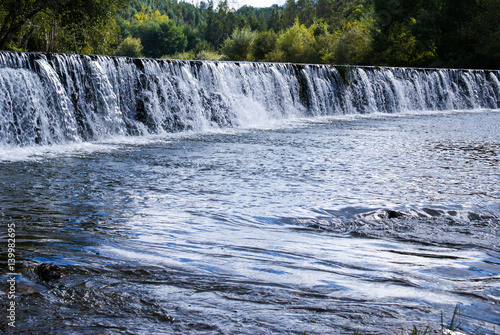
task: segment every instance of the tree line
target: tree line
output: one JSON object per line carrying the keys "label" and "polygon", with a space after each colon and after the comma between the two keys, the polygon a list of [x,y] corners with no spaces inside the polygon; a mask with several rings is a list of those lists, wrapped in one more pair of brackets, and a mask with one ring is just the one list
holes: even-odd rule
{"label": "tree line", "polygon": [[137,57],[219,60],[402,66],[439,67],[500,68],[500,26],[497,21],[500,14],[500,0],[289,0],[282,6],[275,5],[267,8],[244,6],[236,10],[231,8],[226,0],[217,3],[201,1],[198,5],[170,0],[2,0],[0,4],[0,49],[30,51],[107,54]]}

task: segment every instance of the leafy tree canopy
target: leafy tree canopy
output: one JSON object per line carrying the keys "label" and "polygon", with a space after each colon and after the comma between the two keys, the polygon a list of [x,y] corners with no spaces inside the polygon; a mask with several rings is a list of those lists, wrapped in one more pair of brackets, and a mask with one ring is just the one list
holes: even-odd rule
{"label": "leafy tree canopy", "polygon": [[211,59],[300,62],[406,66],[427,66],[500,68],[500,26],[497,21],[500,13],[500,0],[287,0],[284,6],[275,5],[268,8],[257,8],[249,6],[233,9],[226,0],[215,3],[211,0],[200,2],[197,6],[183,1],[169,0],[4,0],[0,2],[0,49],[90,53],[125,54],[133,56],[198,58]]}

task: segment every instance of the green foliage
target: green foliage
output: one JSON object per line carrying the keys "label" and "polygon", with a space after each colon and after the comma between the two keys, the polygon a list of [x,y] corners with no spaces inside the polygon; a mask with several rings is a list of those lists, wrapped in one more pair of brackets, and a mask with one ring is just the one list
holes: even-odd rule
{"label": "green foliage", "polygon": [[208,43],[203,38],[199,28],[195,27],[193,27],[190,25],[183,25],[182,30],[185,37],[186,35],[187,43],[186,50],[192,50],[196,48],[199,44],[204,43]]}
{"label": "green foliage", "polygon": [[195,59],[200,60],[208,60],[217,61],[222,60],[223,56],[215,51],[203,50],[196,54]]}
{"label": "green foliage", "polygon": [[460,316],[460,303],[458,303],[455,307],[452,317],[452,318],[446,330],[443,320],[443,315],[441,312],[441,334],[445,334],[447,329],[453,332],[457,330],[460,326],[461,325]]}
{"label": "green foliage", "polygon": [[239,17],[237,17],[234,11],[230,10],[227,0],[219,2],[217,10],[214,9],[212,1],[210,0],[208,9],[207,10],[207,16],[205,34],[206,40],[211,43],[214,47],[219,48],[224,40],[230,36],[235,29],[243,28],[245,24],[245,20],[243,20]]}
{"label": "green foliage", "polygon": [[277,41],[278,47],[286,61],[293,62],[307,62],[311,60],[313,56],[311,53],[315,40],[313,33],[303,24],[298,23],[300,22],[296,18],[294,25],[286,30],[283,34],[280,35]]}
{"label": "green foliage", "polygon": [[165,21],[152,20],[145,23],[135,22],[130,28],[133,37],[140,38],[143,48],[144,46],[143,52],[146,57],[159,58],[164,55],[175,54],[173,53],[184,51],[187,45],[187,39],[180,28],[171,20]]}
{"label": "green foliage", "polygon": [[500,29],[497,20],[500,4],[500,0],[464,0],[460,1],[448,0],[407,0],[396,2],[389,0],[374,0],[374,6],[377,22],[377,33],[375,37],[374,50],[377,55],[377,63],[382,63],[390,65],[444,66],[457,67],[487,67],[498,68],[500,61],[498,49],[500,38]]}
{"label": "green foliage", "polygon": [[500,65],[500,26],[498,23],[498,16],[500,12],[500,0],[483,0],[478,3],[478,8],[477,12],[472,18],[466,29],[471,36],[474,43],[474,49],[477,56],[476,61],[476,67],[494,68],[498,69]]}
{"label": "green foliage", "polygon": [[253,42],[256,36],[256,33],[251,31],[249,28],[245,28],[241,29],[237,29],[233,32],[232,36],[224,41],[222,48],[222,52],[227,60],[231,60],[238,61],[242,61],[251,60],[251,53]]}
{"label": "green foliage", "polygon": [[368,64],[370,63],[370,57],[372,53],[372,37],[370,28],[366,23],[354,22],[346,24],[343,28],[335,33],[335,35],[330,37],[322,50],[322,61],[326,63],[339,64],[351,64],[355,65]]}
{"label": "green foliage", "polygon": [[267,25],[269,30],[273,30],[271,31],[277,32],[283,29],[283,26],[282,11],[280,11],[275,8],[273,8],[267,21]]}
{"label": "green foliage", "polygon": [[123,0],[76,0],[72,1],[62,0],[5,0],[0,2],[0,49],[11,48],[18,48],[36,50],[88,53],[92,52],[109,53],[115,48],[119,41],[119,30],[114,18],[117,11],[125,7],[127,2]]}
{"label": "green foliage", "polygon": [[114,0],[98,1],[92,1],[76,0],[68,2],[60,16],[60,24],[64,28],[59,37],[59,51],[67,52],[108,54],[113,52],[119,42],[119,30],[116,24],[115,17],[116,11],[120,8],[118,3]]}
{"label": "green foliage", "polygon": [[252,51],[253,59],[257,61],[269,61],[271,57],[270,55],[275,52],[277,43],[278,35],[272,30],[267,31],[263,31],[258,33],[254,39]]}
{"label": "green foliage", "polygon": [[161,57],[166,58],[184,60],[203,60],[218,61],[223,60],[224,56],[211,48],[203,49],[199,49],[199,47],[195,49],[190,51],[175,53],[177,54],[166,56]]}
{"label": "green foliage", "polygon": [[192,60],[196,59],[195,53],[192,51],[186,51],[182,52],[179,52],[172,55],[165,55],[161,57],[164,59],[169,59],[188,60]]}
{"label": "green foliage", "polygon": [[198,5],[176,0],[2,0],[0,4],[0,49],[36,51],[140,55],[140,47],[133,38],[141,40],[142,54],[148,57],[160,57],[164,55],[181,55],[185,57],[220,59],[222,52],[226,60],[242,60],[407,66],[433,66],[498,68],[500,64],[500,26],[498,22],[500,0],[287,0],[284,6],[275,5],[269,8],[242,7],[236,10],[230,7],[228,0],[215,4],[213,0],[201,1]]}
{"label": "green foliage", "polygon": [[143,47],[139,38],[134,38],[130,36],[129,36],[119,45],[117,50],[115,54],[118,56],[126,56],[131,57],[138,58],[142,56],[142,53]]}
{"label": "green foliage", "polygon": [[158,9],[154,11],[152,10],[151,6],[142,6],[141,11],[134,14],[134,18],[140,23],[146,23],[150,21],[168,21],[169,17],[166,15],[161,13]]}

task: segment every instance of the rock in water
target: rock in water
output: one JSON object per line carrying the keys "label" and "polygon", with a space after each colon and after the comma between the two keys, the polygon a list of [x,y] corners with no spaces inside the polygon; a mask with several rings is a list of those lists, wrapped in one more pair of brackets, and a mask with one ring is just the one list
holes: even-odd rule
{"label": "rock in water", "polygon": [[51,264],[46,263],[42,263],[35,267],[34,271],[39,276],[40,280],[47,281],[58,279],[61,277],[61,270],[58,266]]}

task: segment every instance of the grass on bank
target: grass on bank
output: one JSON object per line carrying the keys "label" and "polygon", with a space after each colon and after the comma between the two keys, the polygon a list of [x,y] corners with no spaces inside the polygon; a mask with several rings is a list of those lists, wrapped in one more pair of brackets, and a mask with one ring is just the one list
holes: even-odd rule
{"label": "grass on bank", "polygon": [[[444,321],[443,313],[441,313],[440,335],[488,335],[488,333],[480,330],[480,328],[476,329],[473,333],[467,334],[460,332],[460,327],[462,324],[461,320],[460,305],[462,304],[458,303],[455,308],[451,320],[447,325]],[[429,325],[423,329],[419,329],[415,326],[411,329],[401,329],[392,333],[395,335],[427,335],[436,334],[439,328],[433,328]],[[297,334],[308,335],[314,335],[315,333],[313,329],[312,331],[308,331],[300,332]],[[355,330],[352,335],[364,335],[369,333],[364,333],[359,330]]]}

